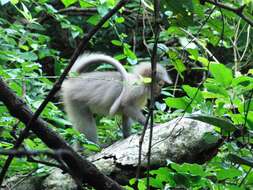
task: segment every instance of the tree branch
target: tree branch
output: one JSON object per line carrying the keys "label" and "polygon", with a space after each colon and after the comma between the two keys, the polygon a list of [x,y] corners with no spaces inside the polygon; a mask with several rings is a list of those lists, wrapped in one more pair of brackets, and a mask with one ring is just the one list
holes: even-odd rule
{"label": "tree branch", "polygon": [[[39,118],[32,123],[31,124],[31,130],[50,148],[56,150],[63,149],[69,152],[68,154],[63,154],[61,158],[71,172],[71,176],[75,179],[79,179],[82,183],[86,183],[92,186],[96,189],[100,189],[103,190],[107,189],[116,190],[121,190],[122,188],[115,182],[108,177],[103,174],[91,163],[79,155],[60,137],[53,131],[47,127],[48,124],[42,119]],[[0,77],[0,99],[6,106],[13,117],[19,118],[20,121],[26,124],[30,121],[33,116],[32,112],[24,102],[11,91]]]}
{"label": "tree branch", "polygon": [[239,7],[238,8],[227,5],[214,0],[201,0],[202,4],[204,4],[206,2],[214,5],[219,7],[230,11],[236,14],[249,24],[253,27],[253,21],[250,17],[246,16],[243,12],[246,6],[247,5],[243,5]]}
{"label": "tree branch", "polygon": [[78,15],[88,16],[93,14],[96,13],[97,13],[97,9],[95,8],[83,8],[73,7],[69,7],[67,8],[61,9],[57,11],[57,14],[63,14]]}

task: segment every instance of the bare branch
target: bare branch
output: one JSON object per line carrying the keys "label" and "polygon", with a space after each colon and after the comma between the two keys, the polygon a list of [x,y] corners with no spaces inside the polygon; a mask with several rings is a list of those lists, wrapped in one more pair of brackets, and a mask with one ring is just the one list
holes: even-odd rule
{"label": "bare branch", "polygon": [[220,1],[210,0],[202,0],[202,4],[206,2],[214,5],[219,7],[230,11],[236,14],[249,24],[252,26],[253,26],[253,21],[250,17],[246,16],[243,12],[246,6],[247,5],[243,5],[239,7],[238,8],[227,5],[219,2]]}
{"label": "bare branch", "polygon": [[47,151],[49,150],[41,151],[35,151],[23,149],[21,150],[14,149],[10,149],[8,150],[0,150],[0,154],[3,155],[12,155],[16,157],[22,157],[27,156],[27,160],[30,162],[40,163],[48,166],[55,167],[62,169],[64,172],[68,172],[68,168],[65,168],[64,165],[60,165],[53,163],[50,162],[37,160],[33,158],[34,156],[45,155],[58,161],[62,154],[68,153],[69,155],[69,151],[61,150],[61,149],[54,151]]}
{"label": "bare branch", "polygon": [[80,15],[87,16],[91,15],[95,13],[97,13],[97,9],[95,8],[83,8],[73,7],[69,7],[67,8],[61,9],[56,12],[59,14],[63,14],[76,15]]}

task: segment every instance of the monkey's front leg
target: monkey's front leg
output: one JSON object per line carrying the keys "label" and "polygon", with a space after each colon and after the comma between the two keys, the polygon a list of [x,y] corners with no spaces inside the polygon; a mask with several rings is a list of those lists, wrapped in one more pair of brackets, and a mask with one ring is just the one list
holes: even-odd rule
{"label": "monkey's front leg", "polygon": [[138,106],[132,106],[128,105],[124,107],[123,110],[123,115],[125,115],[140,123],[140,124],[144,126],[146,122],[146,118],[142,113],[140,109],[141,108],[136,107]]}
{"label": "monkey's front leg", "polygon": [[[134,106],[129,106],[125,108],[124,107],[123,112],[124,113],[123,116],[124,116],[123,119],[123,135],[125,139],[124,132],[127,132],[125,131],[129,130],[129,135],[125,137],[128,137],[130,135],[131,127],[131,123],[127,123],[127,118],[129,117],[138,122],[142,125],[145,126],[146,122],[146,118],[142,113],[142,112],[138,107]],[[155,122],[153,126],[159,126]],[[150,124],[149,123],[147,127],[150,128]],[[124,130],[125,129],[127,130]]]}

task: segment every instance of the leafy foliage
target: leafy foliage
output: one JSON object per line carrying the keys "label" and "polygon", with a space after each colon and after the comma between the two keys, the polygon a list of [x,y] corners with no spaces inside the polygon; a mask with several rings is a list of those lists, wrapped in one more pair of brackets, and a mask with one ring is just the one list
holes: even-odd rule
{"label": "leafy foliage", "polygon": [[[164,88],[162,95],[156,103],[157,108],[155,121],[161,123],[184,114],[188,117],[214,125],[216,130],[223,135],[224,141],[217,154],[211,161],[203,165],[191,164],[179,164],[168,161],[167,166],[151,171],[150,186],[155,189],[171,189],[175,188],[192,189],[251,189],[253,182],[252,162],[253,106],[252,98],[253,90],[252,66],[253,50],[252,42],[253,38],[252,29],[247,22],[228,10],[213,6],[207,2],[196,0],[188,0],[172,1],[166,0],[161,2],[161,32],[158,47],[158,54],[161,61],[168,69],[175,82],[174,86]],[[0,10],[0,76],[8,83],[9,87],[29,105],[33,110],[37,109],[62,71],[81,38],[116,4],[117,0],[63,0],[59,1],[39,0],[2,0]],[[88,47],[89,51],[101,51],[112,55],[123,63],[128,70],[139,61],[149,59],[154,42],[154,32],[152,28],[154,7],[151,1],[143,0],[141,4],[137,1],[130,1],[127,6],[109,20],[91,41]],[[71,128],[71,124],[66,118],[60,98],[56,97],[52,102],[48,104],[41,117],[49,122],[51,127],[67,140],[71,144],[78,142],[91,151],[99,151],[100,147],[87,141],[85,136]],[[16,138],[25,126],[11,116],[5,106],[0,102],[0,148],[11,149]],[[110,143],[122,137],[117,119],[103,118],[98,120],[99,136],[102,143]],[[49,171],[47,167],[28,158],[18,158],[12,163],[9,174],[11,177],[17,173],[27,173],[34,170],[36,175]],[[244,12],[252,20],[252,0],[230,1],[226,0],[221,2],[232,7],[239,8],[244,5]],[[25,141],[23,147],[29,150],[43,150],[47,148],[37,137],[31,135]],[[138,189],[146,189],[146,178],[138,180]],[[141,126],[135,123],[134,132],[140,131]],[[4,164],[5,156],[0,156],[0,167]],[[131,180],[127,189],[131,189],[136,180]],[[144,78],[142,82],[149,83],[150,78]],[[38,159],[48,159],[45,155],[40,155]],[[206,139],[211,140],[207,135]],[[200,2],[205,2],[203,6]]]}

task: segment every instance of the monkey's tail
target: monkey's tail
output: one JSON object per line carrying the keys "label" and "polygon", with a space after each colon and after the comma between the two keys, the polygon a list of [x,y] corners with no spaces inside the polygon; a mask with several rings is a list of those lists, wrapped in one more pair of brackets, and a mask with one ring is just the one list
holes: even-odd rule
{"label": "monkey's tail", "polygon": [[114,115],[117,111],[118,110],[121,103],[121,101],[125,94],[126,90],[126,84],[128,80],[128,76],[127,72],[120,62],[113,58],[107,55],[96,53],[89,54],[85,53],[81,55],[80,55],[74,64],[74,65],[71,70],[72,71],[74,71],[80,73],[86,72],[91,65],[95,66],[96,67],[100,64],[106,63],[111,65],[115,67],[120,73],[123,79],[122,84],[123,87],[119,97],[115,100],[110,109],[109,113],[110,115]]}

